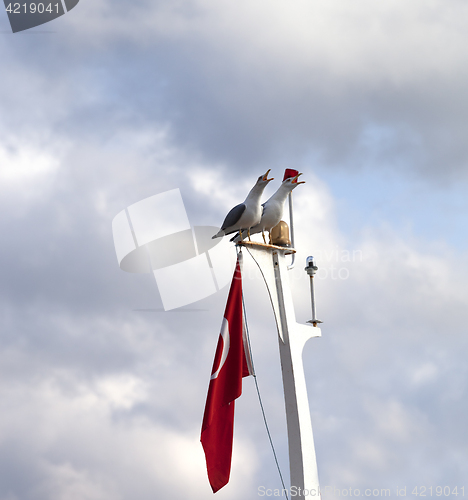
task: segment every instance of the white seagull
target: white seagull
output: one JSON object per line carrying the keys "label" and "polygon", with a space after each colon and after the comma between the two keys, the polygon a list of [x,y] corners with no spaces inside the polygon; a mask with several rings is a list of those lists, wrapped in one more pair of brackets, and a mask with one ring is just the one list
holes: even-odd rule
{"label": "white seagull", "polygon": [[260,222],[262,213],[262,208],[260,204],[260,199],[266,186],[274,178],[268,179],[268,175],[271,169],[269,169],[264,175],[259,177],[256,183],[249,193],[244,202],[232,208],[226,217],[219,232],[212,237],[213,239],[219,237],[238,231],[245,230],[250,240],[250,228],[254,226]]}
{"label": "white seagull", "polygon": [[[305,183],[304,181],[298,182],[297,180],[301,173],[298,173],[295,177],[284,180],[276,192],[262,205],[263,211],[260,222],[250,229],[250,234],[260,233],[261,231],[265,243],[266,243],[264,231],[268,231],[270,233],[271,229],[277,225],[281,220],[283,215],[284,203],[289,193],[300,184]],[[241,237],[240,232],[230,240],[236,242],[245,237],[245,230]],[[271,242],[271,234],[270,236],[270,244]]]}

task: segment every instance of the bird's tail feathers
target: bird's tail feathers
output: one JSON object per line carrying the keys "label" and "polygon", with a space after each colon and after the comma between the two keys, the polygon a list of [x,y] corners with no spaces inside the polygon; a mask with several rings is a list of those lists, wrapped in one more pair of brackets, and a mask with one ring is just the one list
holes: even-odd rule
{"label": "bird's tail feathers", "polygon": [[[234,237],[230,239],[231,242],[235,242],[236,244],[239,240],[240,242],[240,232],[237,232]],[[247,238],[248,234],[248,232],[249,231],[245,230],[241,232],[244,239]]]}
{"label": "bird's tail feathers", "polygon": [[213,239],[224,236],[225,235],[224,230],[221,229],[219,232],[212,236],[212,240]]}

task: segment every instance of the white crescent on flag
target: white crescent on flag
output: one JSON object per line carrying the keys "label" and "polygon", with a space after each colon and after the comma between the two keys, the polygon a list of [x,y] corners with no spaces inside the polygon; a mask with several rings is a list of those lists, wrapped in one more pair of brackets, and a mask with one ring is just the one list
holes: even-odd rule
{"label": "white crescent on flag", "polygon": [[217,378],[226,360],[229,350],[230,345],[229,328],[228,321],[224,317],[223,319],[220,334],[223,340],[223,348],[218,368],[211,376],[210,380],[213,380]]}

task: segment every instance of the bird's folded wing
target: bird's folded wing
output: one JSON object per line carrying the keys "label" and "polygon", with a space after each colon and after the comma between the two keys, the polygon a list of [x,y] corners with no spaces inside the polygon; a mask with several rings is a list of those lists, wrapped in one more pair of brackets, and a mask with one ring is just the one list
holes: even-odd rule
{"label": "bird's folded wing", "polygon": [[225,219],[221,228],[223,230],[228,228],[236,224],[239,220],[244,212],[246,208],[246,204],[242,203],[233,208],[227,215]]}

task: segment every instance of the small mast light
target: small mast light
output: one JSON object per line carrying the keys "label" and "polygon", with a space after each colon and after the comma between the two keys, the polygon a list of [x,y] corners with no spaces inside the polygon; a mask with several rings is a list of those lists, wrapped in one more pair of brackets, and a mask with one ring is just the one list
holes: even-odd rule
{"label": "small mast light", "polygon": [[312,323],[315,328],[318,323],[322,323],[322,321],[318,320],[316,317],[315,296],[314,291],[314,282],[313,278],[319,268],[315,265],[313,256],[309,256],[306,260],[306,265],[305,270],[310,278],[311,300],[312,315],[312,319],[307,322]]}

